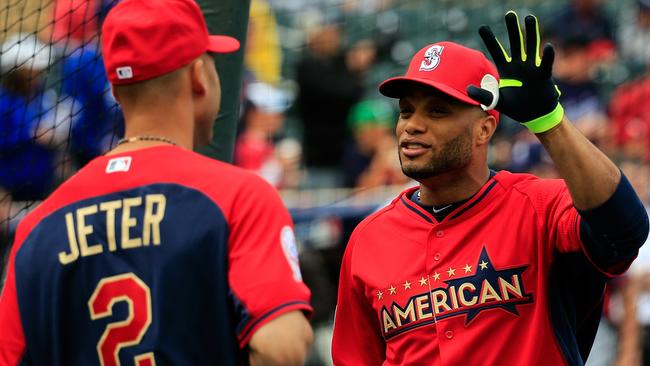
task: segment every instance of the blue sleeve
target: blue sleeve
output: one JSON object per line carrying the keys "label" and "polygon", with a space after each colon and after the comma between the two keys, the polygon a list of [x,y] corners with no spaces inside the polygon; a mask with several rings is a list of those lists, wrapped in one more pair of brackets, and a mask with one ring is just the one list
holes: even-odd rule
{"label": "blue sleeve", "polygon": [[11,149],[21,145],[31,143],[33,139],[33,127],[35,116],[23,99],[13,97],[5,93],[0,92],[0,150],[6,150]]}
{"label": "blue sleeve", "polygon": [[93,98],[104,93],[107,87],[107,80],[99,51],[95,48],[88,46],[76,50],[67,56],[63,62],[62,88],[62,92],[78,99],[89,98]]}
{"label": "blue sleeve", "polygon": [[621,179],[613,195],[602,205],[593,209],[585,211],[578,211],[581,217],[580,234],[585,249],[594,263],[602,269],[617,271],[620,266],[626,268],[630,261],[637,256],[638,250],[643,244],[648,236],[649,226],[648,216],[645,208],[625,175],[621,171]]}

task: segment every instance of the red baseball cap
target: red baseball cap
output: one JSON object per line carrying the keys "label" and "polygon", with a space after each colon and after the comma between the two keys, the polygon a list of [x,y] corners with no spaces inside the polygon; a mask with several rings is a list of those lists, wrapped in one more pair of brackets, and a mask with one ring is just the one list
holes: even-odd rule
{"label": "red baseball cap", "polygon": [[[466,90],[469,85],[474,85],[490,91],[498,96],[499,77],[496,67],[479,51],[451,42],[438,42],[424,47],[413,56],[405,76],[394,77],[386,80],[379,85],[379,91],[385,96],[392,98],[402,98],[406,93],[413,82],[430,86],[463,102],[473,105],[481,104],[469,97]],[[488,113],[492,115],[498,120],[500,114],[493,109],[499,99],[495,98],[491,106],[481,106]]]}
{"label": "red baseball cap", "polygon": [[229,36],[214,36],[209,34],[202,12],[194,0],[125,0],[117,5],[108,13],[102,28],[102,50],[104,63],[109,81],[115,85],[131,84],[154,78],[176,70],[186,65],[206,52],[229,53],[238,50],[240,45],[239,41]]}

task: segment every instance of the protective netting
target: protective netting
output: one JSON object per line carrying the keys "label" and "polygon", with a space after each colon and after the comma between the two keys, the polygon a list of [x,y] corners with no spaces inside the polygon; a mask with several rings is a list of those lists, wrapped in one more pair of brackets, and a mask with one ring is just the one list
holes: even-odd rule
{"label": "protective netting", "polygon": [[61,182],[90,160],[108,150],[117,136],[121,135],[122,125],[120,112],[110,93],[110,88],[106,78],[99,49],[99,31],[102,20],[115,1],[60,0],[56,1],[30,0],[26,1],[8,1],[0,10],[0,231],[5,239],[33,201],[42,200]]}

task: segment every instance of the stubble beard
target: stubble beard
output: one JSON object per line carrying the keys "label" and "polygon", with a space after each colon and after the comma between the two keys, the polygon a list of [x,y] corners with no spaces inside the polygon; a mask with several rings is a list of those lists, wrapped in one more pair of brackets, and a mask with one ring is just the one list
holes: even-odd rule
{"label": "stubble beard", "polygon": [[471,130],[470,128],[448,142],[440,149],[434,153],[426,164],[419,164],[415,162],[404,162],[401,153],[398,153],[402,172],[408,177],[418,181],[424,179],[429,178],[465,167],[470,163],[472,155],[472,139]]}

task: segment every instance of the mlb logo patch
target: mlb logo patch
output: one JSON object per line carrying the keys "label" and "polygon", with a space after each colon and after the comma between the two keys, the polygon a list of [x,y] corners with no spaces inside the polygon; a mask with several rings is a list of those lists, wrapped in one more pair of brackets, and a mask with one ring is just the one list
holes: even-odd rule
{"label": "mlb logo patch", "polygon": [[126,66],[124,67],[118,67],[116,70],[117,77],[121,80],[125,79],[129,79],[133,78],[133,72],[131,67],[130,66]]}
{"label": "mlb logo patch", "polygon": [[109,161],[106,167],[106,173],[125,172],[129,171],[132,159],[129,155],[128,157],[124,157],[114,158]]}
{"label": "mlb logo patch", "polygon": [[295,235],[293,229],[289,226],[285,226],[281,229],[280,238],[282,248],[288,263],[293,273],[294,280],[298,282],[302,281],[302,275],[300,269]]}

